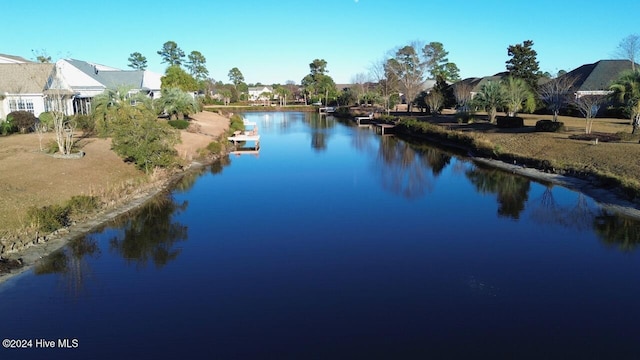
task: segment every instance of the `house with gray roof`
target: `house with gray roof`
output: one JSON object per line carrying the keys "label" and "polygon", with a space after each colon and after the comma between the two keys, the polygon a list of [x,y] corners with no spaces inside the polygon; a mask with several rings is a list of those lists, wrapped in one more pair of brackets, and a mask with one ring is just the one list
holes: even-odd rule
{"label": "house with gray roof", "polygon": [[21,63],[16,62],[12,63],[0,63],[0,120],[5,120],[7,115],[11,112],[16,111],[27,111],[32,113],[36,116],[45,111],[45,97],[43,92],[53,68],[53,64],[46,64],[30,62]]}
{"label": "house with gray roof", "polygon": [[57,95],[63,97],[65,111],[68,115],[79,114],[89,114],[91,110],[91,99],[107,89],[120,88],[125,88],[131,93],[137,93],[141,92],[153,98],[160,97],[162,75],[148,71],[136,70],[123,70],[95,63],[72,59],[62,59],[57,61],[45,88],[45,94],[52,96]]}
{"label": "house with gray roof", "polygon": [[594,63],[583,65],[561,76],[560,78],[566,77],[574,80],[574,90],[576,97],[588,95],[606,95],[610,93],[609,86],[624,72],[632,69],[630,60],[601,60]]}
{"label": "house with gray roof", "polygon": [[32,62],[19,56],[4,54],[0,54],[0,64],[13,64],[26,63],[30,63]]}

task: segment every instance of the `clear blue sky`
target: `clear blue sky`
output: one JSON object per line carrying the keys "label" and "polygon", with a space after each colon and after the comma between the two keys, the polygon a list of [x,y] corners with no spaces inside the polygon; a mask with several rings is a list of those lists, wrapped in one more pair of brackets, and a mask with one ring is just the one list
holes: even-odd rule
{"label": "clear blue sky", "polygon": [[389,51],[414,41],[443,43],[451,61],[457,63],[463,78],[486,76],[505,70],[508,46],[533,39],[541,70],[554,74],[559,70],[570,70],[583,64],[612,58],[619,42],[628,35],[640,32],[637,22],[640,11],[640,0],[601,1],[589,0],[528,0],[443,1],[427,0],[261,0],[123,1],[81,2],[65,0],[49,1],[4,1],[2,5],[4,35],[0,43],[0,52],[34,59],[33,50],[44,50],[55,60],[68,57],[126,69],[129,55],[137,51],[147,57],[149,70],[163,73],[166,67],[157,53],[166,41],[173,40],[187,54],[196,49],[205,56],[210,77],[228,83],[228,70],[238,66],[248,83],[285,83],[288,79],[298,83],[309,71],[309,63],[318,58],[327,60],[329,73],[337,83],[350,83],[356,73],[368,73],[372,63],[383,58]]}

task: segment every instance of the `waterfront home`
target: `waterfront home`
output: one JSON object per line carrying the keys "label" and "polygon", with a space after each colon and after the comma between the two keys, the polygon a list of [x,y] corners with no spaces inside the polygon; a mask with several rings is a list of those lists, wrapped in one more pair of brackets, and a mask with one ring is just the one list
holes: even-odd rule
{"label": "waterfront home", "polygon": [[99,64],[73,59],[62,59],[56,62],[45,88],[45,94],[52,97],[59,95],[63,100],[66,115],[81,114],[89,114],[91,110],[91,99],[109,88],[126,88],[132,93],[142,92],[152,98],[160,97],[162,75],[150,71],[134,70],[123,70]]}
{"label": "waterfront home", "polygon": [[9,113],[15,111],[27,111],[32,113],[36,116],[45,111],[45,103],[43,90],[51,73],[53,68],[53,64],[46,64],[30,62],[7,62],[5,63],[0,63],[0,120],[4,120]]}
{"label": "waterfront home", "polygon": [[609,89],[610,85],[625,71],[629,71],[632,69],[630,60],[601,60],[594,63],[583,65],[562,75],[559,79],[565,77],[574,80],[573,90],[576,97],[591,95],[599,95],[603,96],[612,92]]}
{"label": "waterfront home", "polygon": [[248,88],[248,101],[269,101],[273,94],[273,87],[269,86],[256,86]]}

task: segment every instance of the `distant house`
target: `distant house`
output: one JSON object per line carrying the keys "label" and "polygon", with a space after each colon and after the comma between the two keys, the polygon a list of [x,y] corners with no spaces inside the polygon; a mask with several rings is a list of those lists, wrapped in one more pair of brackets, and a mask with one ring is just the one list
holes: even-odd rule
{"label": "distant house", "polygon": [[601,60],[591,64],[583,65],[561,76],[560,78],[566,77],[574,80],[574,91],[577,98],[587,95],[606,95],[610,93],[609,86],[625,71],[631,70],[631,63],[627,60]]}
{"label": "distant house", "polygon": [[36,116],[45,111],[45,103],[43,91],[53,68],[53,64],[46,64],[30,62],[16,62],[8,63],[0,63],[0,119],[5,119],[10,112],[17,111],[27,111],[32,113]]}
{"label": "distant house", "polygon": [[256,86],[252,87],[248,87],[248,100],[251,101],[263,101],[270,100],[271,96],[271,95],[268,96],[268,97],[264,94],[274,94],[273,93],[273,87],[269,86]]}
{"label": "distant house", "polygon": [[18,56],[4,54],[0,54],[0,64],[17,64],[26,63],[30,63],[32,62],[28,60]]}
{"label": "distant house", "polygon": [[99,64],[72,59],[63,59],[57,61],[45,88],[45,95],[61,95],[64,100],[67,115],[80,114],[89,114],[91,110],[91,99],[100,94],[106,89],[115,88],[126,88],[132,93],[142,92],[152,98],[160,97],[161,79],[162,75],[148,71],[136,70],[123,70]]}

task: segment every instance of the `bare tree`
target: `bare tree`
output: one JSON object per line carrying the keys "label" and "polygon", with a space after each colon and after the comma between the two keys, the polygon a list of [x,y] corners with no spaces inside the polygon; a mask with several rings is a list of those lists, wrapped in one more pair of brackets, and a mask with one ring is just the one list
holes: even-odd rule
{"label": "bare tree", "polygon": [[384,101],[385,110],[388,114],[390,110],[390,98],[392,93],[397,93],[398,89],[398,85],[395,77],[391,73],[387,71],[386,62],[387,60],[383,59],[376,62],[371,65],[370,72],[372,80],[376,82],[378,87],[378,90]]}
{"label": "bare tree", "polygon": [[352,88],[356,96],[358,105],[360,105],[363,98],[366,92],[367,88],[367,75],[363,73],[358,73],[353,76],[351,81],[354,86]]}
{"label": "bare tree", "polygon": [[588,95],[576,94],[573,102],[580,112],[585,118],[586,122],[585,133],[590,135],[592,130],[593,121],[606,99],[606,96],[598,95]]}
{"label": "bare tree", "polygon": [[631,64],[632,71],[635,71],[635,61],[640,51],[640,35],[636,34],[632,34],[622,39],[619,43],[616,51],[616,55],[622,58],[630,60]]}
{"label": "bare tree", "polygon": [[34,129],[38,137],[39,143],[39,148],[41,152],[44,150],[42,145],[42,141],[45,135],[45,134],[48,130],[46,124],[41,121],[37,121],[35,125],[34,124]]}
{"label": "bare tree", "polygon": [[571,98],[571,91],[576,81],[576,77],[565,75],[549,81],[540,86],[538,90],[538,96],[546,105],[549,110],[553,112],[553,122],[557,121],[559,112],[562,108]]}
{"label": "bare tree", "polygon": [[416,49],[421,48],[417,43],[402,47],[396,51],[386,64],[387,71],[391,72],[398,80],[399,86],[404,95],[407,105],[407,112],[410,113],[412,103],[422,88],[424,83],[425,64]]}
{"label": "bare tree", "polygon": [[463,82],[459,82],[453,86],[454,97],[455,97],[458,107],[458,111],[466,113],[470,111],[470,104],[472,97],[471,92],[473,87],[469,83]]}
{"label": "bare tree", "polygon": [[425,97],[425,103],[429,106],[431,114],[435,115],[439,113],[442,106],[443,106],[444,102],[444,97],[439,91],[431,90]]}
{"label": "bare tree", "polygon": [[67,110],[66,100],[64,95],[58,92],[59,93],[50,93],[48,96],[48,102],[49,110],[53,118],[53,129],[60,154],[65,155],[70,155],[75,141],[74,137],[74,133],[76,129],[76,122],[72,120],[67,120],[66,116]]}

